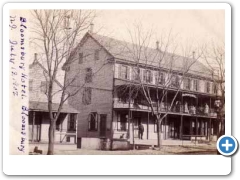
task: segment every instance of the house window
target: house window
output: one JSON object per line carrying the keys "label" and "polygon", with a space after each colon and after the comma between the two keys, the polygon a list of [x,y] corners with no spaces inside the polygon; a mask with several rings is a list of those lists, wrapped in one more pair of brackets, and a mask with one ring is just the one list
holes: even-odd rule
{"label": "house window", "polygon": [[74,114],[70,114],[69,117],[69,123],[68,130],[71,131],[76,131],[76,115]]}
{"label": "house window", "polygon": [[99,53],[100,51],[99,50],[95,50],[94,54],[94,58],[95,60],[99,60]]}
{"label": "house window", "polygon": [[218,90],[218,86],[217,83],[213,83],[213,93],[216,94],[217,94]]}
{"label": "house window", "polygon": [[79,53],[79,64],[82,64],[83,62],[83,53]]}
{"label": "house window", "polygon": [[189,78],[185,78],[183,82],[184,88],[185,89],[190,90],[191,84],[191,79]]}
{"label": "house window", "polygon": [[123,65],[119,65],[119,78],[124,79],[129,79],[129,70],[128,66]]}
{"label": "house window", "polygon": [[140,69],[136,67],[133,67],[132,70],[132,80],[135,81],[139,81],[140,79]]}
{"label": "house window", "polygon": [[47,93],[48,89],[48,85],[47,81],[41,81],[41,84],[40,89],[42,93]]}
{"label": "house window", "polygon": [[171,86],[177,88],[179,88],[180,83],[179,85],[179,79],[178,75],[172,75],[171,79],[172,77],[171,82]]}
{"label": "house window", "polygon": [[70,68],[69,64],[66,68],[67,73],[69,70],[70,72]]}
{"label": "house window", "polygon": [[90,87],[85,87],[83,91],[82,102],[84,105],[88,105],[91,104],[91,100],[92,90]]}
{"label": "house window", "polygon": [[144,72],[143,76],[144,82],[149,83],[153,82],[152,81],[152,74],[151,70],[144,70]]}
{"label": "house window", "polygon": [[165,74],[162,72],[156,72],[156,84],[164,85],[165,83]]}
{"label": "house window", "polygon": [[86,68],[86,72],[85,81],[87,83],[91,83],[92,81],[92,69],[90,68]]}
{"label": "house window", "polygon": [[127,131],[127,115],[126,114],[122,114],[118,117],[117,122],[118,120],[117,126],[117,130],[120,131]]}
{"label": "house window", "polygon": [[206,93],[210,93],[210,82],[206,81],[208,82],[205,82],[205,91]]}
{"label": "house window", "polygon": [[33,89],[33,80],[29,80],[29,91],[32,91]]}
{"label": "house window", "polygon": [[98,129],[98,119],[97,112],[91,112],[89,116],[88,129],[90,131],[97,131]]}
{"label": "house window", "polygon": [[195,79],[193,81],[193,89],[194,91],[198,91],[199,87],[199,80]]}

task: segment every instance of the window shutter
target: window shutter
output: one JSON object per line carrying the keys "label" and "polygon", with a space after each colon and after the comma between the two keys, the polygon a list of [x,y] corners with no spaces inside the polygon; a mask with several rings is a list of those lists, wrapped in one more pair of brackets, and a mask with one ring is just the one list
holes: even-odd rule
{"label": "window shutter", "polygon": [[70,128],[70,114],[68,114],[68,119],[67,123],[68,121],[67,126],[67,130],[71,129]]}
{"label": "window shutter", "polygon": [[93,114],[90,113],[87,118],[88,124],[88,130],[92,129],[91,128],[91,115]]}
{"label": "window shutter", "polygon": [[161,75],[161,82],[163,86],[165,83],[165,74],[163,72]]}
{"label": "window shutter", "polygon": [[95,120],[95,130],[98,130],[98,114],[96,113],[94,118]]}
{"label": "window shutter", "polygon": [[118,67],[118,78],[121,78],[121,66],[123,65],[119,64]]}
{"label": "window shutter", "polygon": [[147,70],[143,70],[143,81],[146,82],[147,76]]}
{"label": "window shutter", "polygon": [[115,64],[115,78],[118,78],[119,68],[119,64]]}
{"label": "window shutter", "polygon": [[130,68],[131,67],[127,66],[127,73],[126,71],[127,75],[127,79],[130,80]]}
{"label": "window shutter", "polygon": [[153,73],[154,72],[150,71],[150,83],[154,82],[153,81]]}
{"label": "window shutter", "polygon": [[139,69],[139,81],[143,80],[143,69]]}

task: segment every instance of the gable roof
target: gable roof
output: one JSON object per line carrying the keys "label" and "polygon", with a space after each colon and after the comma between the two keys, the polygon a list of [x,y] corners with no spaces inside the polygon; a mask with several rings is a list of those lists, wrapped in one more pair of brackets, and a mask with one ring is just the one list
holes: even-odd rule
{"label": "gable roof", "polygon": [[[152,66],[158,68],[162,68],[169,69],[177,71],[182,71],[188,67],[190,67],[188,73],[209,78],[212,78],[212,73],[211,75],[210,69],[197,60],[192,59],[194,58],[185,57],[175,54],[167,52],[163,52],[159,50],[153,48],[147,47],[141,47],[135,44],[124,41],[119,40],[105,36],[94,33],[87,32],[82,39],[78,45],[73,51],[72,56],[77,52],[76,50],[89,38],[91,38],[97,43],[108,53],[114,58],[120,61],[130,62],[136,64],[137,63],[148,66]],[[70,57],[63,67],[66,65],[71,63],[71,54]]]}
{"label": "gable roof", "polygon": [[[203,76],[212,77],[212,74],[210,73],[210,69],[197,60],[193,60],[195,59],[189,57],[185,57],[175,54],[167,52],[163,52],[159,50],[153,48],[147,47],[141,47],[135,44],[115,39],[106,36],[98,35],[100,34],[89,33],[89,36],[93,38],[110,53],[113,57],[118,59],[121,60],[128,61],[134,63],[138,63],[151,66],[164,68],[179,71],[183,71],[185,68],[190,67],[188,73],[191,73],[197,75]],[[139,49],[142,48],[141,50]]]}
{"label": "gable roof", "polygon": [[[30,70],[34,65],[37,65],[41,67],[39,68],[42,68],[45,73],[48,73],[48,71],[38,60],[34,60],[32,64],[29,65]],[[54,79],[55,83],[60,87],[63,88],[62,84],[56,79]]]}

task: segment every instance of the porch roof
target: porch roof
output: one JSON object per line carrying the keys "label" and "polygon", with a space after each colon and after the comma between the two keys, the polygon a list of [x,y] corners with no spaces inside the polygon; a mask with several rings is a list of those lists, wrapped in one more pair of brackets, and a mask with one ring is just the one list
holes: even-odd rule
{"label": "porch roof", "polygon": [[[31,111],[35,111],[48,112],[48,103],[46,102],[42,102],[30,101],[29,104],[29,110]],[[80,112],[68,104],[64,104],[62,107],[62,108],[61,112],[64,113],[74,113],[76,114]],[[57,103],[52,103],[52,106],[53,112],[56,112],[59,106],[59,104]]]}

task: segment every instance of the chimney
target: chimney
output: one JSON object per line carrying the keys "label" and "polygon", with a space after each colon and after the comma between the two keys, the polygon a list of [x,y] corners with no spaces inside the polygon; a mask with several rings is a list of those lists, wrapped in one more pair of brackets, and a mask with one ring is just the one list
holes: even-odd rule
{"label": "chimney", "polygon": [[156,41],[156,49],[159,50],[159,41]]}
{"label": "chimney", "polygon": [[195,59],[195,51],[192,52],[193,56],[193,59]]}
{"label": "chimney", "polygon": [[94,24],[92,23],[91,22],[89,32],[92,33],[93,33]]}
{"label": "chimney", "polygon": [[37,62],[37,53],[34,53],[34,63]]}

